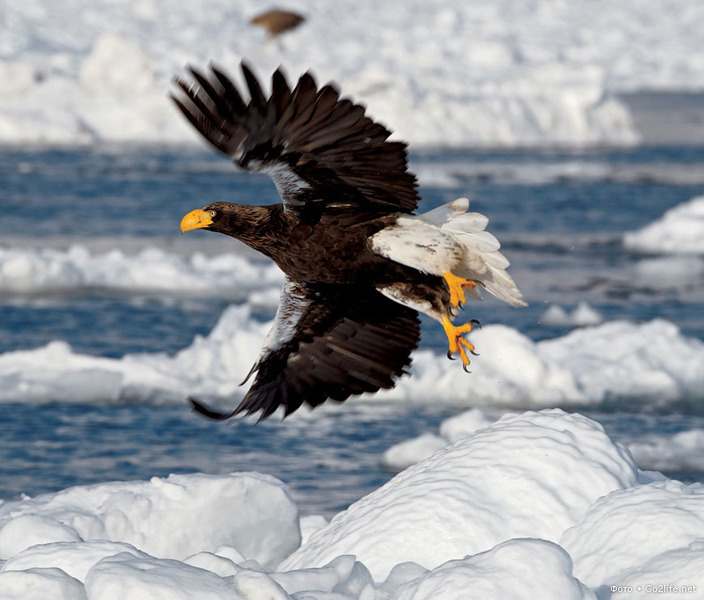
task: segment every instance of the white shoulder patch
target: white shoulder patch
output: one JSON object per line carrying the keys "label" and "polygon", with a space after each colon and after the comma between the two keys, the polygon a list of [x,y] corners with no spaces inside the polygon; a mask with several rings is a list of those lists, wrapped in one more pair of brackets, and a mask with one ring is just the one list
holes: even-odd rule
{"label": "white shoulder patch", "polygon": [[391,260],[425,273],[440,276],[460,260],[462,255],[462,247],[453,236],[446,233],[438,226],[417,216],[401,215],[394,224],[381,230],[370,238],[370,242],[372,251]]}

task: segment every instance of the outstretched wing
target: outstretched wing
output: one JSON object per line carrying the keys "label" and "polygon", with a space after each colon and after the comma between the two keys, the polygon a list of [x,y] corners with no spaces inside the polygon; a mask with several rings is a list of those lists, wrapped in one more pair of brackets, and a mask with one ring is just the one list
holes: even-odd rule
{"label": "outstretched wing", "polygon": [[387,141],[390,133],[385,127],[366,116],[364,107],[340,97],[337,89],[330,84],[319,88],[310,73],[302,75],[294,88],[290,88],[281,70],[273,72],[271,94],[267,97],[250,68],[243,62],[241,66],[250,99],[245,100],[231,79],[219,68],[212,65],[203,73],[193,68],[176,80],[178,88],[171,97],[193,126],[217,149],[230,157],[243,169],[269,174],[275,182],[287,210],[308,211],[336,211],[369,213],[413,212],[418,202],[416,177],[407,170],[407,156],[405,143]]}
{"label": "outstretched wing", "polygon": [[248,414],[259,412],[264,419],[281,406],[287,415],[298,409],[304,402],[314,407],[329,399],[343,401],[352,395],[393,387],[411,361],[410,354],[419,341],[419,323],[417,312],[390,300],[372,288],[351,288],[347,286],[307,286],[286,279],[274,325],[268,335],[258,361],[249,374],[257,373],[254,382],[242,401],[233,412],[224,414],[214,412],[191,398],[196,411],[212,418],[225,419],[241,413]]}

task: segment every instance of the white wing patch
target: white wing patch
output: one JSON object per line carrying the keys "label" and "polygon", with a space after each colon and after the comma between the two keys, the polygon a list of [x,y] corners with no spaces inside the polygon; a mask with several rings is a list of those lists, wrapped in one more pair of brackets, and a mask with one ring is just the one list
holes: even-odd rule
{"label": "white wing patch", "polygon": [[[470,201],[466,198],[462,198],[417,216],[401,215],[393,225],[382,230],[370,238],[372,251],[385,257],[420,271],[439,276],[449,271],[458,276],[479,282],[487,291],[503,301],[514,306],[526,306],[520,291],[506,269],[510,263],[500,251],[500,244],[496,237],[485,229],[488,223],[488,218],[477,212],[467,212]],[[465,289],[466,293],[481,299],[478,287],[472,290]]]}
{"label": "white wing patch", "polygon": [[276,351],[294,338],[297,325],[311,301],[301,294],[296,284],[287,277],[280,294],[280,303],[278,307],[273,325],[266,337],[255,367],[270,353]]}
{"label": "white wing patch", "polygon": [[284,200],[284,205],[295,206],[303,205],[304,201],[298,198],[298,194],[303,190],[311,187],[308,183],[294,172],[289,165],[283,162],[277,162],[263,163],[255,161],[250,161],[248,168],[253,171],[264,173],[270,176],[274,183],[280,196]]}

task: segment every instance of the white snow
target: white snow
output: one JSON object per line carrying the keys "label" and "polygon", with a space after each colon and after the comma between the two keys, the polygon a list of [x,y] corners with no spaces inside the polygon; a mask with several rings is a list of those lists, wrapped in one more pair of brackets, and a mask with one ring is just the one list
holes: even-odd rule
{"label": "white snow", "polygon": [[[653,473],[639,472],[629,452],[606,435],[599,424],[583,416],[555,410],[506,415],[407,470],[327,522],[317,516],[300,519],[310,531],[302,545],[298,513],[283,483],[262,474],[182,475],[148,481],[95,484],[0,504],[0,587],[2,599],[108,600],[139,599],[290,600],[481,600],[492,598],[564,600],[621,597],[611,586],[634,588],[627,597],[647,598],[646,586],[677,585],[681,597],[693,597],[704,588],[704,486],[686,485]],[[481,415],[466,417],[468,427],[485,423]],[[673,592],[656,594],[665,598],[675,597]]]}
{"label": "white snow", "polygon": [[280,286],[283,281],[283,274],[273,263],[258,263],[234,253],[209,255],[198,252],[186,257],[154,247],[146,247],[131,255],[116,249],[103,252],[91,250],[79,244],[66,249],[19,247],[0,247],[0,296],[21,295],[25,296],[52,295],[100,290],[133,294],[150,293],[195,297],[243,298],[249,289],[262,293],[266,286]]}
{"label": "white snow", "polygon": [[594,309],[586,302],[582,301],[574,308],[572,312],[569,312],[559,305],[553,304],[544,312],[540,319],[541,324],[549,326],[570,327],[583,327],[597,325],[603,322],[603,318],[599,312]]}
{"label": "white snow", "polygon": [[[634,232],[628,232],[624,234],[623,242],[626,249],[635,252],[647,254],[704,254],[704,196],[696,197],[665,212],[661,218]],[[668,264],[659,266],[664,267],[660,274],[668,278],[667,269],[672,265]],[[652,269],[653,278],[657,279],[658,274]],[[701,265],[698,272],[701,276]]]}
{"label": "white snow", "polygon": [[[595,502],[577,525],[564,532],[560,543],[571,555],[575,565],[575,575],[592,588],[615,583],[624,584],[635,579],[640,586],[663,584],[695,585],[701,591],[704,587],[704,488],[701,484],[688,486],[679,482],[666,480],[617,491]],[[654,568],[659,562],[673,565],[675,574],[668,580],[661,564]],[[671,553],[684,553],[678,569]]]}
{"label": "white snow", "polygon": [[629,449],[641,468],[667,472],[701,472],[704,468],[704,429],[689,429],[671,435],[661,434],[652,434],[641,436],[636,440],[626,442]]}
{"label": "white snow", "polygon": [[[701,473],[704,468],[704,430],[695,428],[686,430],[673,434],[651,433],[632,438],[627,435],[621,437],[621,442],[627,447],[640,469],[673,473],[683,472],[694,473]],[[426,432],[415,438],[403,441],[392,446],[385,452],[381,460],[382,464],[390,470],[400,471],[427,458],[436,452],[479,430],[489,426],[496,421],[495,417],[478,408],[473,408],[445,420],[440,425],[438,433]]]}
{"label": "white snow", "polygon": [[424,433],[417,437],[394,445],[385,452],[382,458],[382,463],[385,467],[397,470],[402,470],[433,455],[437,451],[443,449],[447,446],[447,441],[442,437],[429,433]]}
{"label": "white snow", "polygon": [[92,544],[91,540],[107,540],[121,543],[120,552],[131,545],[154,556],[181,560],[199,551],[213,552],[223,545],[233,547],[247,559],[253,559],[265,566],[274,566],[300,544],[298,513],[285,486],[275,478],[256,473],[240,473],[227,476],[191,475],[174,475],[145,482],[117,482],[70,488],[61,492],[0,505],[0,559],[6,559],[4,570],[51,566],[45,564],[47,544],[56,544],[52,557],[61,548],[66,563],[60,566],[72,576],[83,579],[88,569],[83,560],[91,561],[96,554],[104,554],[104,548]]}
{"label": "white snow", "polygon": [[403,441],[390,447],[384,454],[382,458],[382,464],[389,469],[400,471],[430,456],[439,450],[478,430],[490,425],[496,420],[477,408],[473,408],[445,420],[440,425],[438,435],[428,432],[414,438]]}
{"label": "white snow", "polygon": [[704,258],[697,256],[690,256],[674,255],[640,260],[635,264],[636,284],[651,289],[661,290],[670,288],[683,289],[696,287],[700,281],[704,279]]}
{"label": "white snow", "polygon": [[0,48],[0,79],[4,92],[0,101],[0,142],[180,141],[196,139],[165,97],[170,78],[188,63],[202,65],[213,59],[232,70],[242,57],[250,58],[265,76],[282,63],[293,78],[311,67],[321,80],[338,80],[344,92],[367,104],[373,114],[414,144],[466,146],[470,145],[629,144],[639,140],[631,115],[615,94],[635,90],[701,90],[704,86],[704,53],[696,23],[704,21],[704,7],[688,0],[656,0],[643,4],[604,0],[587,3],[556,3],[545,0],[517,5],[509,0],[495,2],[439,0],[381,4],[372,0],[346,0],[332,4],[321,0],[290,0],[285,7],[305,14],[305,24],[272,43],[263,31],[247,23],[264,8],[255,0],[233,3],[222,0],[176,6],[166,0],[97,0],[88,4],[79,0],[15,2],[4,0],[1,7],[5,25]]}
{"label": "white snow", "polygon": [[[556,541],[566,529],[577,523],[597,498],[613,491],[630,487],[637,481],[636,467],[626,450],[610,442],[599,425],[583,417],[566,418],[561,410],[525,415],[507,415],[490,427],[482,430],[406,470],[387,484],[335,516],[327,526],[312,535],[308,541],[281,565],[284,569],[321,566],[339,554],[351,552],[368,567],[376,580],[384,579],[399,561],[412,561],[432,569],[453,558],[485,551],[508,539],[530,537]],[[425,532],[431,525],[435,532],[435,541],[429,544]]]}
{"label": "white snow", "polygon": [[[679,399],[701,400],[704,389],[704,342],[683,336],[674,324],[658,318],[642,325],[618,320],[597,326],[576,330],[563,337],[534,342],[513,328],[501,325],[488,325],[470,335],[481,356],[473,359],[469,376],[443,354],[427,350],[415,351],[411,376],[401,378],[395,388],[373,395],[375,404],[384,400],[423,403],[432,397],[434,402],[465,406],[518,408],[598,404],[619,399],[638,399],[644,403],[662,405]],[[0,402],[43,402],[56,401],[100,403],[134,401],[157,403],[182,403],[189,394],[231,404],[247,391],[238,385],[251,367],[270,327],[252,318],[250,305],[230,305],[208,337],[197,337],[191,345],[172,356],[162,353],[126,355],[117,359],[78,354],[65,341],[55,341],[37,349],[8,352],[0,355]]]}

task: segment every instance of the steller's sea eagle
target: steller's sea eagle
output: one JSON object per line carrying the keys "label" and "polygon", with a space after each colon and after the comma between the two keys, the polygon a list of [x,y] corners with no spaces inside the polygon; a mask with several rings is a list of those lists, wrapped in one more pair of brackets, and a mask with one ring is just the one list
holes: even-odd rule
{"label": "steller's sea eagle", "polygon": [[415,176],[408,171],[406,143],[386,141],[391,132],[365,115],[365,108],[341,97],[333,85],[318,86],[309,72],[302,75],[292,90],[280,69],[273,73],[270,95],[266,95],[250,68],[243,61],[241,68],[249,96],[246,100],[223,70],[211,64],[204,72],[191,67],[177,80],[172,99],[204,138],[244,170],[269,174],[284,202],[263,207],[216,202],[186,214],[181,223],[181,233],[202,228],[232,236],[274,260],[286,276],[274,324],[246,381],[256,373],[255,380],[239,405],[229,414],[216,413],[191,398],[195,410],[207,416],[224,419],[239,414],[259,413],[263,419],[282,406],[287,416],[305,403],[314,407],[330,399],[342,401],[350,396],[394,387],[397,378],[405,373],[420,337],[418,310],[442,324],[449,343],[448,357],[458,354],[466,371],[474,346],[464,337],[477,321],[456,326],[451,322],[469,295],[480,299],[480,287],[515,307],[525,305],[520,292],[506,270],[509,265],[496,238],[485,230],[488,219],[480,214],[467,212],[469,201],[463,198],[420,215],[413,214],[419,199]]}

